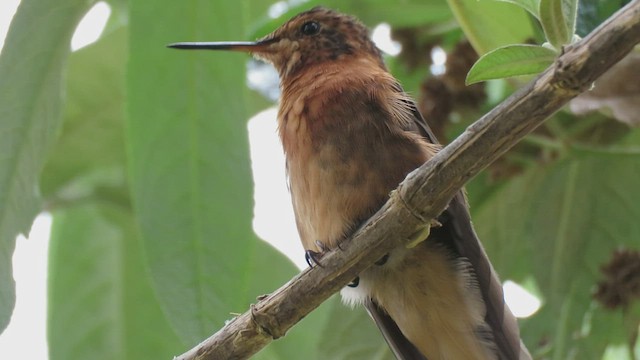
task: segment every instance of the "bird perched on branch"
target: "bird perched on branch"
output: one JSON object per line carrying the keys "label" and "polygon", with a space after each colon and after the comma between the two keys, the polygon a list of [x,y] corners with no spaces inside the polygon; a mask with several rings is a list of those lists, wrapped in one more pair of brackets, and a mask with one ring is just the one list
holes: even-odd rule
{"label": "bird perched on branch", "polygon": [[[176,43],[169,46],[176,48],[244,51],[274,65],[280,75],[281,97],[278,118],[279,134],[285,153],[293,205],[299,234],[310,261],[319,262],[323,252],[334,249],[380,208],[407,174],[431,158],[440,148],[415,104],[385,67],[380,52],[370,38],[366,27],[353,17],[319,6],[294,17],[272,33],[255,42]],[[436,222],[416,231],[411,247],[396,249],[378,261],[341,292],[346,303],[365,305],[398,359],[530,359],[529,354],[520,339],[517,323],[504,301],[501,285],[472,227],[464,194],[459,192]]]}

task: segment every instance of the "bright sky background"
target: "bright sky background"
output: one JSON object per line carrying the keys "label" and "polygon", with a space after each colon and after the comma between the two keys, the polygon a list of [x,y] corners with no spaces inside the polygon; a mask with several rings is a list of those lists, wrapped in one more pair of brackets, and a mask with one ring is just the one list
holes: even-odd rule
{"label": "bright sky background", "polygon": [[[14,258],[14,277],[17,283],[17,303],[10,325],[0,336],[0,359],[48,360],[45,329],[46,317],[46,283],[48,240],[52,217],[45,213],[36,219],[28,240],[23,237],[18,238]],[[302,248],[298,240],[284,174],[284,161],[282,151],[276,133],[276,109],[272,108],[264,111],[249,121],[248,125],[251,148],[252,166],[255,180],[255,210],[254,229],[260,237],[270,242],[287,255],[301,268],[306,266]],[[72,49],[77,49],[94,41],[99,35],[109,14],[109,7],[103,3],[98,3],[81,23],[72,40]],[[505,287],[507,301],[515,314],[522,316],[530,316],[540,305],[540,301],[513,282],[507,281]],[[19,0],[1,0],[0,5],[0,48],[2,48],[10,21],[17,8]],[[389,39],[389,25],[381,24],[373,30],[374,41],[386,52],[393,55],[400,51],[398,46]],[[272,8],[274,16],[278,15],[286,3],[281,1]],[[435,59],[438,64],[444,64],[444,60]],[[434,56],[447,56],[442,52]]]}

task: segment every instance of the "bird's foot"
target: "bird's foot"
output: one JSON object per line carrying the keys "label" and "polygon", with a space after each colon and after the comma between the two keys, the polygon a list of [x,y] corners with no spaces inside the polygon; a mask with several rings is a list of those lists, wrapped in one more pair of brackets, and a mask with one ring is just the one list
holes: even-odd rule
{"label": "bird's foot", "polygon": [[431,228],[438,228],[443,225],[436,219],[432,219],[428,225],[418,228],[418,230],[409,237],[409,243],[405,246],[408,248],[412,248],[416,246],[423,241],[426,240],[430,233]]}
{"label": "bird's foot", "polygon": [[320,260],[323,256],[329,249],[321,242],[318,240],[315,241],[316,247],[321,251],[307,250],[305,252],[305,259],[310,268],[312,268],[316,265],[322,267]]}
{"label": "bird's foot", "polygon": [[312,268],[317,265],[318,266],[322,267],[320,260],[323,254],[322,252],[318,252],[311,250],[306,250],[305,253],[305,259],[309,267]]}

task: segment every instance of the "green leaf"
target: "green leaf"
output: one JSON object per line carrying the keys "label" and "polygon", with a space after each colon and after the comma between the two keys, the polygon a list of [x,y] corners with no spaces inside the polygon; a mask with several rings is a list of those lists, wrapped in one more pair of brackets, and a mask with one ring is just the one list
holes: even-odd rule
{"label": "green leaf", "polygon": [[[65,107],[62,133],[50,154],[41,179],[41,189],[46,200],[54,206],[59,202],[85,200],[91,197],[102,196],[102,200],[123,203],[127,202],[125,174],[124,111],[125,67],[127,56],[127,29],[121,26],[96,42],[71,54],[67,79],[67,102]],[[119,188],[119,196],[107,196],[99,191],[108,188]]]}
{"label": "green leaf", "polygon": [[541,19],[540,18],[539,12],[540,0],[497,0],[499,1],[508,2],[506,3],[511,3],[520,7],[527,11],[537,19]]}
{"label": "green leaf", "polygon": [[622,152],[583,150],[570,151],[567,157],[549,165],[531,168],[524,174],[508,183],[497,193],[477,207],[472,204],[474,223],[496,269],[502,274],[508,274],[513,280],[522,281],[532,275],[543,296],[543,307],[533,317],[523,320],[521,333],[532,352],[537,353],[539,344],[547,344],[552,352],[544,357],[556,359],[578,358],[583,359],[600,359],[607,344],[625,342],[624,330],[614,327],[622,322],[616,316],[592,304],[591,295],[595,285],[601,279],[600,266],[608,260],[612,251],[619,247],[636,248],[640,237],[640,195],[636,180],[640,175],[640,152],[631,150]]}
{"label": "green leaf", "polygon": [[55,212],[50,243],[48,321],[48,341],[51,360],[100,359],[168,359],[180,352],[184,346],[172,331],[153,292],[150,279],[144,267],[141,243],[131,214],[127,209],[111,206],[88,204]]}
{"label": "green leaf", "polygon": [[484,54],[493,49],[515,43],[524,43],[528,39],[532,38],[534,34],[532,26],[528,16],[524,10],[503,2],[491,1],[463,0],[448,0],[448,3],[467,38],[480,55]]}
{"label": "green leaf", "polygon": [[571,42],[575,29],[577,9],[577,0],[540,0],[540,18],[543,29],[548,42],[557,49]]}
{"label": "green leaf", "polygon": [[552,50],[541,46],[529,45],[508,45],[494,50],[484,55],[473,65],[468,74],[466,80],[467,85],[486,80],[503,78],[522,75],[536,74],[547,68],[554,60],[556,53]]}
{"label": "green leaf", "polygon": [[0,223],[0,331],[6,327],[15,302],[15,291],[11,268],[11,259],[17,234],[27,232],[40,207],[38,180],[48,150],[54,140],[61,121],[61,107],[64,91],[64,71],[70,47],[70,40],[77,23],[93,2],[84,0],[23,0],[11,24],[0,60],[0,142]]}
{"label": "green leaf", "polygon": [[247,30],[249,20],[257,18],[256,8],[225,2],[139,2],[131,4],[130,57],[128,68],[128,113],[127,134],[129,146],[131,180],[135,212],[139,223],[151,272],[162,306],[176,331],[184,342],[194,345],[210,335],[235,313],[245,311],[258,295],[270,292],[290,278],[297,271],[286,258],[255,236],[252,229],[253,185],[250,167],[246,121],[257,109],[245,85],[245,54],[217,52],[180,51],[166,48],[168,42],[216,39],[239,39]]}

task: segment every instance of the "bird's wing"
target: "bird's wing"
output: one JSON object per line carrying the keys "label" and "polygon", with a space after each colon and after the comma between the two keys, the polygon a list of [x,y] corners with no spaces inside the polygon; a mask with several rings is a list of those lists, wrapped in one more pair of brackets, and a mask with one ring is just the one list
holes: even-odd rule
{"label": "bird's wing", "polygon": [[379,306],[372,299],[368,299],[364,304],[367,311],[378,327],[390,348],[398,360],[427,360],[418,350],[402,333],[392,318]]}
{"label": "bird's wing", "polygon": [[[442,231],[439,231],[441,237],[462,257],[466,259],[472,267],[484,302],[486,306],[486,313],[485,320],[492,330],[492,337],[500,355],[500,359],[530,359],[530,355],[521,341],[517,321],[505,302],[501,283],[488,258],[473,228],[465,196],[461,190],[456,194],[443,214],[439,217],[439,221],[443,224]],[[437,140],[412,100],[408,105],[412,111],[414,120],[420,134],[431,143],[437,143]]]}

